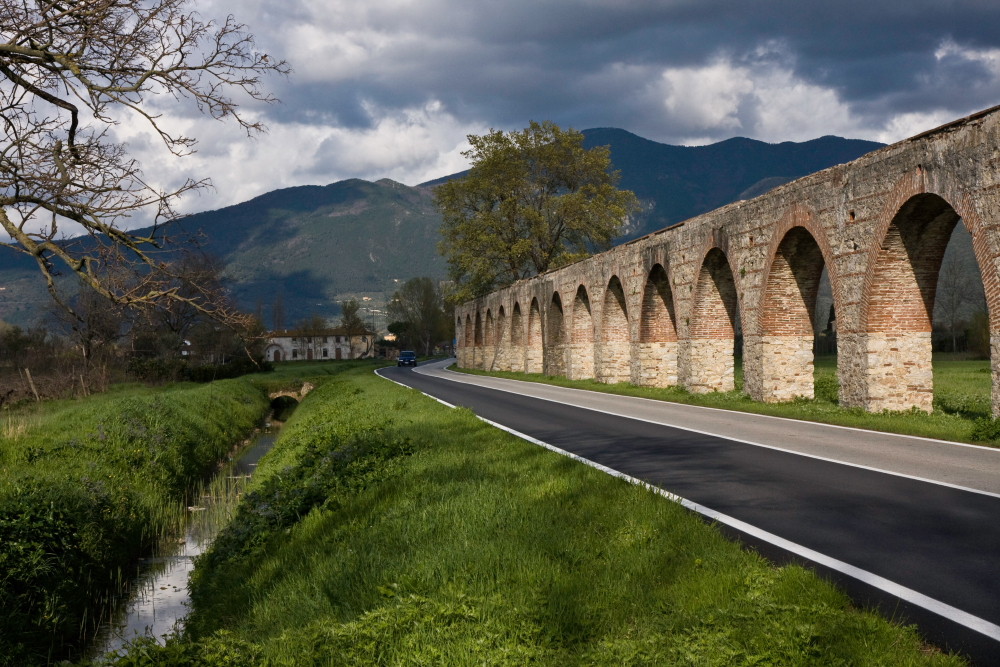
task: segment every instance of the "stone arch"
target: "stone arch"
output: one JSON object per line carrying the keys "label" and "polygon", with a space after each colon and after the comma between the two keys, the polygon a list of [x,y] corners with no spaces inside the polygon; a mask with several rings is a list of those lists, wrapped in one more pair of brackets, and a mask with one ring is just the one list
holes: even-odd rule
{"label": "stone arch", "polygon": [[478,347],[484,345],[483,324],[481,314],[477,309],[475,314],[474,327],[474,337],[473,342],[474,346]]}
{"label": "stone arch", "polygon": [[506,311],[503,305],[500,305],[497,311],[495,326],[495,340],[494,367],[503,371],[510,371],[510,352],[509,348],[510,336],[510,332],[508,327]]}
{"label": "stone arch", "polygon": [[485,325],[483,335],[483,345],[488,346],[496,346],[496,329],[494,317],[491,309],[486,309]]}
{"label": "stone arch", "polygon": [[866,407],[871,411],[919,409],[931,412],[933,402],[932,331],[934,303],[941,264],[951,234],[960,218],[955,208],[940,195],[922,192],[908,198],[891,217],[878,245],[874,246],[867,276],[861,312],[866,351],[865,387],[867,396]]}
{"label": "stone arch", "polygon": [[570,379],[586,379],[594,377],[594,325],[591,305],[587,289],[583,284],[577,288],[573,304],[570,337],[567,360]]}
{"label": "stone arch", "polygon": [[483,350],[484,340],[483,323],[481,313],[478,309],[475,313],[474,325],[473,342],[470,358],[470,363],[473,368],[481,368],[483,361]]}
{"label": "stone arch", "polygon": [[538,299],[533,297],[529,309],[528,322],[525,345],[525,373],[544,373],[544,345],[542,321]]}
{"label": "stone arch", "polygon": [[755,358],[759,366],[754,373],[747,372],[747,390],[756,399],[771,402],[791,399],[798,397],[814,398],[814,342],[816,301],[824,268],[827,264],[823,250],[811,231],[804,226],[795,225],[777,239],[777,244],[770,256],[760,308],[759,337],[756,343],[759,347]]}
{"label": "stone arch", "polygon": [[686,387],[694,393],[704,393],[712,391],[732,391],[735,387],[735,372],[734,346],[739,320],[739,307],[735,279],[726,254],[718,247],[714,247],[705,254],[696,280],[689,332]]}
{"label": "stone arch", "polygon": [[515,302],[512,310],[510,334],[511,344],[515,346],[523,346],[525,343],[524,323],[519,302]]}
{"label": "stone arch", "polygon": [[598,378],[601,382],[610,383],[628,382],[631,378],[631,340],[627,305],[624,288],[618,276],[612,275],[605,289],[601,314],[600,339],[601,344],[600,363]]}
{"label": "stone arch", "polygon": [[638,351],[640,384],[648,386],[672,386],[677,384],[677,332],[674,299],[667,272],[661,264],[657,263],[651,269],[646,277],[640,314]]}
{"label": "stone arch", "polygon": [[562,299],[557,290],[552,296],[546,313],[544,365],[544,372],[548,375],[566,375],[565,352],[566,342],[565,317]]}
{"label": "stone arch", "polygon": [[460,317],[459,319],[460,329],[458,356],[458,362],[461,367],[471,367],[473,356],[473,327],[470,313],[466,313],[464,320]]}
{"label": "stone arch", "polygon": [[526,371],[525,364],[525,342],[524,320],[519,302],[515,301],[511,313],[509,334],[510,348],[509,361],[511,370],[521,372]]}

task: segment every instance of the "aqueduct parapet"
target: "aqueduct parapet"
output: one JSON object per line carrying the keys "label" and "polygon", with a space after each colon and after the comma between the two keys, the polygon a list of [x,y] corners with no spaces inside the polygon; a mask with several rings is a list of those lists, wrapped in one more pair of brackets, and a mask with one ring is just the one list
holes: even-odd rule
{"label": "aqueduct parapet", "polygon": [[931,337],[933,306],[942,257],[954,226],[963,222],[970,231],[985,290],[990,323],[994,415],[1000,412],[1000,109],[995,107],[787,184],[754,199],[736,202],[566,267],[523,281],[457,308],[458,364],[475,368],[519,370],[658,386],[679,384],[695,392],[732,389],[735,345],[742,333],[745,390],[756,400],[779,401],[812,394],[815,307],[820,276],[825,268],[831,284],[836,317],[840,404],[871,410],[932,409]]}

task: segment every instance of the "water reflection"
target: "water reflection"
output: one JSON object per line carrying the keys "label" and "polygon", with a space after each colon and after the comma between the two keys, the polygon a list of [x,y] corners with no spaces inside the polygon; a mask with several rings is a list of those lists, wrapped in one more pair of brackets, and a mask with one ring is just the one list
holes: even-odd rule
{"label": "water reflection", "polygon": [[120,605],[98,634],[93,644],[92,656],[96,658],[121,649],[131,640],[144,636],[154,637],[162,643],[165,637],[181,629],[188,610],[188,577],[194,566],[194,559],[208,548],[220,529],[229,521],[244,487],[258,461],[272,448],[277,436],[278,426],[269,424],[254,440],[205,487],[196,504],[187,508],[187,517],[183,537],[173,542],[162,545],[156,556],[140,560],[133,582],[126,594],[127,602]]}

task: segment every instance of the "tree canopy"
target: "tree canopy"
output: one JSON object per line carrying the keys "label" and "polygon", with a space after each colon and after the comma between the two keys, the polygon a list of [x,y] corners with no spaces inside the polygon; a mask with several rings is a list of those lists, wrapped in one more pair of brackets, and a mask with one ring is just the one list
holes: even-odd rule
{"label": "tree canopy", "polygon": [[456,287],[453,299],[462,300],[478,296],[514,282],[572,262],[609,247],[638,203],[633,192],[617,189],[618,173],[611,170],[610,147],[583,148],[583,134],[572,129],[564,130],[551,122],[531,122],[528,128],[515,132],[491,131],[483,136],[469,135],[471,149],[463,154],[473,163],[466,177],[437,186],[434,197],[443,217],[441,251],[446,258]]}
{"label": "tree canopy", "polygon": [[388,305],[388,314],[392,323],[389,328],[390,332],[395,333],[402,344],[421,348],[424,355],[430,355],[436,343],[453,338],[451,319],[447,312],[441,291],[437,283],[429,277],[416,277],[408,280],[394,294]]}
{"label": "tree canopy", "polygon": [[[173,206],[179,195],[208,185],[206,180],[189,180],[170,190],[160,190],[145,180],[140,166],[114,134],[114,126],[136,119],[148,125],[175,157],[192,153],[196,140],[172,129],[162,116],[165,106],[185,101],[199,112],[217,119],[232,119],[250,135],[263,129],[255,117],[242,114],[236,97],[267,103],[275,99],[260,88],[264,74],[289,72],[288,64],[257,51],[253,36],[231,16],[219,23],[203,20],[187,0],[0,0],[0,191],[0,226],[11,239],[0,244],[33,257],[55,296],[54,278],[63,267],[77,274],[86,285],[107,298],[129,304],[179,299],[211,310],[203,295],[183,294],[152,252],[162,243],[157,226],[176,217]],[[154,232],[140,236],[126,231],[123,221],[142,208],[153,211]],[[70,221],[92,237],[87,242],[70,244],[61,240]],[[139,265],[141,280],[117,281],[121,266]]]}

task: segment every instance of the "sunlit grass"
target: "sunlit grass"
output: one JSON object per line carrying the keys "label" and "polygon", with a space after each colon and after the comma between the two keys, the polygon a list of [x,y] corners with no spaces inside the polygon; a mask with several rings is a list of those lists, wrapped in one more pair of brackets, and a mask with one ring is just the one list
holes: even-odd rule
{"label": "sunlit grass", "polygon": [[191,500],[189,496],[237,441],[248,433],[262,417],[268,403],[261,390],[246,380],[229,380],[207,385],[177,385],[156,389],[131,387],[80,399],[53,401],[22,406],[0,415],[0,570],[4,584],[0,589],[0,664],[38,664],[46,656],[73,656],[91,633],[105,601],[113,598],[137,559],[177,529]]}
{"label": "sunlit grass", "polygon": [[[960,664],[959,660],[927,649],[913,631],[851,607],[846,596],[799,566],[778,567],[722,538],[718,531],[671,501],[487,426],[466,409],[454,410],[359,370],[330,381],[307,398],[286,427],[278,445],[261,463],[244,508],[197,567],[193,614],[187,636],[151,655],[178,661],[225,657],[233,664],[552,664],[679,664],[702,665],[763,664]],[[310,490],[323,490],[303,505]]]}
{"label": "sunlit grass", "polygon": [[778,403],[764,403],[753,400],[742,391],[742,366],[737,359],[735,391],[694,394],[679,387],[658,388],[637,386],[626,383],[610,385],[591,380],[571,380],[558,376],[453,368],[465,373],[514,379],[644,398],[711,407],[925,437],[993,446],[1000,445],[1000,427],[990,429],[991,417],[990,394],[991,378],[989,361],[954,360],[947,358],[934,360],[934,411],[930,413],[915,411],[870,413],[858,408],[840,408],[837,399],[838,383],[836,369],[836,356],[819,356],[815,364],[815,398]]}

